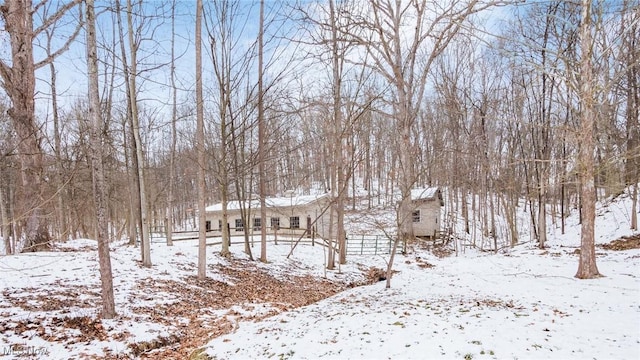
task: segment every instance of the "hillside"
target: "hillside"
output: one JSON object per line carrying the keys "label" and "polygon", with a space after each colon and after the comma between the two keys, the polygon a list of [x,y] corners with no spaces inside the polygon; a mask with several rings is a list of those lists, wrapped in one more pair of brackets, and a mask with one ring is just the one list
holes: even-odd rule
{"label": "hillside", "polygon": [[[147,270],[138,264],[139,250],[120,244],[113,244],[112,260],[118,318],[110,321],[95,319],[100,301],[97,257],[94,240],[76,240],[60,246],[54,251],[1,257],[0,337],[7,360],[26,354],[45,359],[126,358],[173,359],[198,358],[235,359],[255,358],[329,359],[518,358],[640,358],[640,249],[616,251],[598,247],[598,266],[604,277],[593,280],[573,279],[577,266],[576,247],[579,243],[579,226],[576,216],[568,218],[564,236],[552,230],[547,250],[538,250],[531,241],[498,254],[469,250],[462,254],[440,258],[418,245],[407,255],[397,257],[391,289],[385,289],[382,281],[365,287],[367,271],[372,267],[385,267],[386,256],[351,256],[339,271],[324,271],[325,251],[321,246],[299,245],[288,260],[291,244],[270,245],[268,265],[250,261],[239,246],[232,247],[232,259],[219,258],[216,247],[208,250],[208,281],[200,282],[195,279],[197,245],[191,241],[177,242],[173,248],[157,242],[152,245],[153,268]],[[628,199],[621,197],[598,206],[597,243],[604,244],[633,232],[625,229]]]}

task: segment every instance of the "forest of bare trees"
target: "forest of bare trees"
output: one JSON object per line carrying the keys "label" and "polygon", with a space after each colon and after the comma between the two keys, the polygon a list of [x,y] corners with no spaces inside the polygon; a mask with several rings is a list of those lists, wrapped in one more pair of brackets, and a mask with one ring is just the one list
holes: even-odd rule
{"label": "forest of bare trees", "polygon": [[[91,4],[75,0],[63,2],[6,0],[0,6],[2,32],[0,118],[0,211],[5,253],[40,250],[52,242],[78,237],[140,240],[143,265],[152,266],[149,232],[204,227],[197,217],[208,203],[282,195],[286,190],[331,192],[336,227],[329,245],[344,250],[344,214],[357,206],[397,208],[398,238],[411,237],[409,195],[412,187],[439,186],[447,190],[444,226],[493,241],[495,249],[523,241],[516,217],[525,210],[534,230],[531,236],[542,249],[551,226],[563,229],[569,211],[580,211],[584,219],[583,241],[592,245],[594,201],[629,191],[634,200],[629,226],[636,230],[640,155],[640,10],[638,2],[551,1],[526,3],[488,0],[408,1],[385,0],[302,2],[223,1],[204,2],[196,12],[196,2],[123,0],[95,5],[96,20],[89,17]],[[87,47],[91,21],[95,21],[98,85],[89,92]],[[582,261],[578,277],[596,276],[598,272]],[[104,205],[96,194],[96,183],[104,189]],[[229,234],[223,234],[223,254],[228,252]],[[92,102],[99,92],[98,116]],[[338,261],[345,262],[344,253],[337,251]]]}

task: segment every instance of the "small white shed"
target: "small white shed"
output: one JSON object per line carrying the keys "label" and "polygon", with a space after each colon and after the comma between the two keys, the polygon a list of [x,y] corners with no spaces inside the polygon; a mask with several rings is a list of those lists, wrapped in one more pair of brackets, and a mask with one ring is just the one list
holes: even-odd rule
{"label": "small white shed", "polygon": [[414,235],[417,237],[435,239],[438,235],[440,231],[441,221],[441,208],[444,204],[442,193],[439,187],[431,187],[427,188],[412,189],[411,194],[411,200],[413,208],[412,218]]}

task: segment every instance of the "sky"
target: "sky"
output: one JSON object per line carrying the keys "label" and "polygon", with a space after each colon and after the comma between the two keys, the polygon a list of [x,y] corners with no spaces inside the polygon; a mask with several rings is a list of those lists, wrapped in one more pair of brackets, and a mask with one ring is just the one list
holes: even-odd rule
{"label": "sky", "polygon": [[[171,44],[171,2],[155,0],[143,2],[141,6],[134,7],[134,13],[154,17],[141,22],[140,17],[134,17],[135,25],[142,25],[144,35],[138,55],[140,75],[138,82],[140,97],[149,106],[159,109],[161,113],[167,114],[171,98],[168,64]],[[175,65],[180,93],[177,100],[182,103],[191,103],[195,77],[194,70],[195,59],[193,44],[195,27],[194,23],[195,1],[176,1],[176,53],[180,56]],[[267,32],[267,63],[272,64],[271,73],[275,76],[284,70],[293,71],[285,60],[306,51],[297,46],[286,45],[286,39],[298,36],[299,26],[284,19],[281,13],[290,9],[294,2],[266,1]],[[86,96],[86,68],[84,35],[82,31],[68,51],[61,55],[55,62],[57,75],[58,99],[61,108],[65,109]],[[119,63],[121,55],[119,44],[113,44],[113,38],[118,36],[116,19],[111,11],[114,5],[113,1],[97,1],[99,40],[103,48],[100,57],[107,63],[112,63],[114,55]],[[234,50],[235,60],[240,60],[245,49],[255,42],[258,29],[258,3],[254,1],[239,1],[242,17],[235,27],[243,32],[238,37],[239,50]],[[50,90],[50,72],[48,66],[37,70],[37,110],[39,118],[46,119],[51,117]],[[298,69],[290,76],[299,82],[302,77],[308,91],[322,83],[317,81],[330,74],[326,71],[321,71],[322,67],[309,67],[308,62],[303,69]],[[60,45],[73,33],[79,13],[75,9],[62,19],[54,34],[54,44]],[[209,42],[205,41],[203,48],[208,53],[204,58],[205,74],[205,97],[208,92],[214,95]],[[35,53],[36,61],[45,57],[44,47],[46,40],[44,34],[37,39]],[[500,15],[482,15],[491,22],[503,17],[507,10],[499,7],[488,14]],[[313,2],[302,2],[304,10],[314,11]],[[2,46],[5,50],[0,54],[6,61],[8,54],[6,38]],[[34,19],[36,26],[41,22],[42,12],[38,12]],[[117,79],[116,86],[123,92],[122,79]],[[50,1],[51,6],[58,6],[62,1]],[[101,72],[105,72],[105,63],[100,63]],[[126,1],[122,1],[121,7],[126,5]],[[213,23],[208,20],[205,25]],[[54,12],[52,7],[48,12]]]}
{"label": "sky", "polygon": [[[166,108],[171,101],[171,93],[169,75],[169,68],[171,48],[171,1],[143,1],[141,6],[134,6],[134,13],[149,17],[143,21],[141,16],[134,16],[134,27],[143,29],[142,36],[137,36],[140,40],[138,59],[139,81],[139,97],[152,106]],[[182,102],[190,98],[194,88],[195,74],[194,26],[195,1],[176,1],[175,18],[176,40],[175,44],[177,85],[181,93],[178,100]],[[86,69],[84,33],[82,31],[68,51],[55,60],[59,102],[63,109],[77,100],[85,99],[86,94]],[[115,4],[111,1],[98,1],[96,5],[99,48],[99,57],[110,65],[116,56],[117,67],[121,68],[121,51],[119,43],[113,44],[113,39],[118,37],[117,20],[112,11]],[[240,1],[238,10],[242,18],[246,17],[247,21],[240,19],[237,26],[243,32],[239,37],[239,47],[245,48],[255,42],[257,35],[257,15],[258,7],[256,2]],[[46,117],[51,110],[49,102],[50,92],[50,74],[49,67],[37,70],[37,95],[39,116]],[[63,18],[62,25],[56,31],[54,42],[59,45],[63,43],[73,31],[77,17],[77,11]],[[209,67],[210,47],[207,38],[207,25],[212,21],[208,21],[203,25],[205,80],[205,88],[212,88],[212,73]],[[36,62],[46,56],[43,47],[47,38],[40,36],[35,51]],[[283,7],[282,3],[266,1],[266,19],[274,16],[273,7]],[[126,37],[126,14],[122,19]],[[122,81],[118,80],[115,84],[123,91]],[[105,63],[100,63],[100,71],[105,72]],[[271,27],[279,26],[279,31],[283,31],[279,24],[275,24]],[[37,16],[34,20],[37,26],[39,21]],[[126,1],[122,1],[121,6],[126,6]],[[5,52],[4,59],[9,52]],[[104,76],[101,81],[104,85]]]}

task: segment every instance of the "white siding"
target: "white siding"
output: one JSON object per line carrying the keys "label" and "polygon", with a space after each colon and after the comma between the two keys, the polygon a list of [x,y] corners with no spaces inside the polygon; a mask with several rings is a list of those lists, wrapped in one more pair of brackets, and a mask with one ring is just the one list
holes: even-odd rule
{"label": "white siding", "polygon": [[[273,229],[271,226],[271,218],[279,218],[280,227],[278,234],[286,234],[301,235],[307,230],[307,219],[309,216],[311,222],[316,222],[312,225],[319,236],[327,238],[328,234],[329,222],[328,211],[323,213],[324,209],[329,203],[329,199],[325,197],[306,204],[289,206],[283,206],[271,208],[267,208],[267,217],[266,221],[262,220],[262,225],[266,224],[268,233],[272,235]],[[241,218],[241,212],[237,209],[230,209],[228,212],[228,222],[231,229],[230,235],[243,235],[244,231],[235,231],[235,220]],[[220,210],[207,211],[207,220],[211,222],[212,229],[217,232],[219,222],[223,216]],[[256,235],[260,233],[259,230],[253,230],[253,219],[261,217],[259,207],[250,209],[250,218],[245,226],[245,229]],[[299,229],[293,230],[290,229],[291,225],[290,220],[293,217],[299,217]]]}

